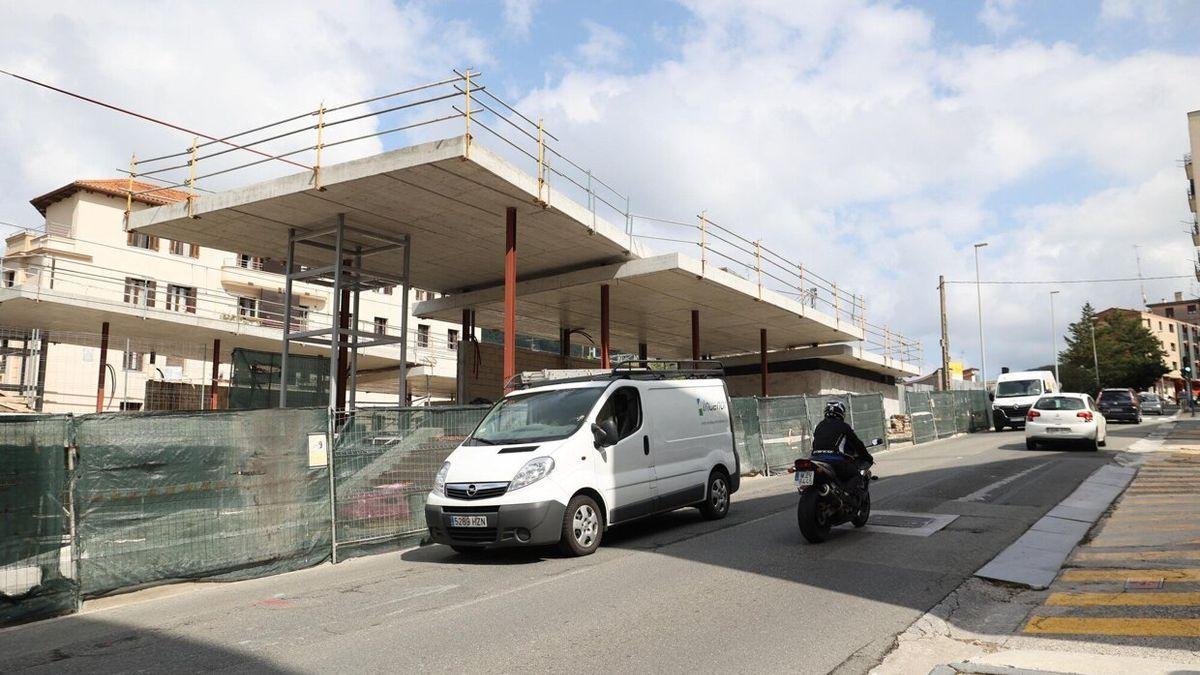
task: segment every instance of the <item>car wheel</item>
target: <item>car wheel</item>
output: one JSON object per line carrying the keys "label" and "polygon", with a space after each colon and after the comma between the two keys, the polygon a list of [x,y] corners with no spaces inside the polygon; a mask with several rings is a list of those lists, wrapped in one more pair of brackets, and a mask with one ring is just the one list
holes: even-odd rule
{"label": "car wheel", "polygon": [[1089,450],[1094,452],[1098,450],[1100,444],[1095,437],[1089,440],[1085,441],[1085,449]]}
{"label": "car wheel", "polygon": [[593,553],[599,546],[604,527],[603,516],[597,503],[588,495],[576,495],[569,503],[564,513],[559,548],[565,554],[571,556],[584,556]]}
{"label": "car wheel", "polygon": [[1027,438],[1025,442],[1027,450],[1037,450],[1038,446],[1036,441]]}
{"label": "car wheel", "polygon": [[729,481],[726,475],[721,470],[714,470],[709,477],[706,490],[706,500],[698,507],[703,517],[708,520],[716,520],[724,518],[729,511],[730,503]]}
{"label": "car wheel", "polygon": [[994,431],[997,432],[1003,432],[1005,429],[1005,425],[997,423],[994,423]]}

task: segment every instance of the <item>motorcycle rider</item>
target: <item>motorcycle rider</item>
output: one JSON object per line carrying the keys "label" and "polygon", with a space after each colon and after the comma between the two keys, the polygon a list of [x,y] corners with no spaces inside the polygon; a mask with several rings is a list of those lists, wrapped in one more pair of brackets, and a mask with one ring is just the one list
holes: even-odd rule
{"label": "motorcycle rider", "polygon": [[[845,422],[846,406],[841,401],[834,399],[827,402],[824,408],[824,419],[814,428],[812,447],[814,452],[838,452],[849,456],[854,459],[858,469],[864,469],[874,464],[873,457],[848,423]],[[849,477],[850,471],[838,471],[839,479],[844,481]]]}

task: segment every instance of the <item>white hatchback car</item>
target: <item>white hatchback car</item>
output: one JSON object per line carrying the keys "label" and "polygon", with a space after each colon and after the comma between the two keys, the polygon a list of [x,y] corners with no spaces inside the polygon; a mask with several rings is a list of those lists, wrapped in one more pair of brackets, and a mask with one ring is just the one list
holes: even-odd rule
{"label": "white hatchback car", "polygon": [[1039,443],[1048,443],[1066,441],[1085,443],[1088,449],[1093,450],[1106,445],[1107,430],[1105,417],[1100,413],[1091,395],[1075,393],[1060,393],[1041,396],[1033,405],[1027,414],[1025,428],[1027,449],[1037,449]]}

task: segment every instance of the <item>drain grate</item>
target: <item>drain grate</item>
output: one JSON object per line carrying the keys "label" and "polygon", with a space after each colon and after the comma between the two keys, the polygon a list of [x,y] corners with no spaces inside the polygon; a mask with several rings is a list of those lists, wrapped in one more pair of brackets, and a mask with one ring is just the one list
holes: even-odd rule
{"label": "drain grate", "polygon": [[884,514],[873,514],[870,519],[870,523],[875,525],[891,527],[916,529],[924,527],[935,521],[934,518],[930,517]]}

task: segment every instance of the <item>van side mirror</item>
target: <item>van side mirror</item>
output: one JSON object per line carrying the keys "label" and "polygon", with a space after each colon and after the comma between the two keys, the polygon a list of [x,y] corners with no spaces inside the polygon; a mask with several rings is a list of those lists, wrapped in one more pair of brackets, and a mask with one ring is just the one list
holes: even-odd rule
{"label": "van side mirror", "polygon": [[599,423],[593,423],[591,427],[595,444],[597,448],[614,446],[618,439],[618,432],[615,423],[612,419],[607,419]]}

